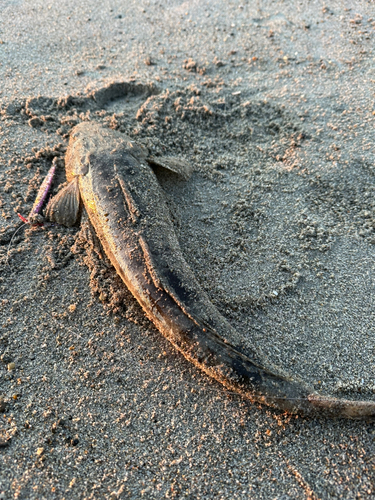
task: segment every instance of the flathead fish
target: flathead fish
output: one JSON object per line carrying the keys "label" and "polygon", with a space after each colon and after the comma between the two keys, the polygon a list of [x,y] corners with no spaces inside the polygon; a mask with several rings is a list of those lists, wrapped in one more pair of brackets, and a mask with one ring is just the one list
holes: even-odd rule
{"label": "flathead fish", "polygon": [[158,330],[190,361],[231,390],[235,390],[252,401],[268,405],[293,413],[353,418],[375,418],[375,401],[350,401],[321,395],[296,378],[287,375],[264,359],[258,351],[241,347],[241,337],[210,301],[183,256],[173,226],[162,189],[150,164],[158,164],[188,177],[190,172],[187,164],[172,158],[152,158],[146,148],[123,134],[90,122],[85,122],[73,128],[66,157],[66,174],[69,184],[52,199],[46,210],[47,217],[53,221],[70,226],[76,222],[83,206],[112,265]]}

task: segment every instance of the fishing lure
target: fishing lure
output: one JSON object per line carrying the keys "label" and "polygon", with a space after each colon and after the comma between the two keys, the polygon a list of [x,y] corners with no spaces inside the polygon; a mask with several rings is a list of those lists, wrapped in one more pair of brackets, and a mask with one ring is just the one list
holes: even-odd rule
{"label": "fishing lure", "polygon": [[27,225],[36,226],[45,226],[45,219],[41,214],[43,206],[51,189],[56,171],[56,158],[53,159],[52,165],[42,183],[39,189],[32,208],[27,218],[26,218],[19,213],[17,213],[18,216],[24,224],[19,227],[13,234],[8,246],[7,250],[6,261],[6,265],[10,264],[9,263],[9,255],[11,246],[14,239],[18,232]]}
{"label": "fishing lure", "polygon": [[32,208],[27,218],[23,217],[21,214],[17,214],[20,218],[25,224],[36,225],[42,226],[44,222],[44,219],[41,214],[42,209],[52,185],[56,171],[56,158],[54,158],[51,166],[39,189]]}

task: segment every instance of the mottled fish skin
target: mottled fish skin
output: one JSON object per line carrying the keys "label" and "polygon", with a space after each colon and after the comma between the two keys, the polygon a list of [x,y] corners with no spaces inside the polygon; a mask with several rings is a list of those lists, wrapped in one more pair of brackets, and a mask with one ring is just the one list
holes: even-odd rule
{"label": "mottled fish skin", "polygon": [[375,418],[375,401],[350,401],[321,396],[302,382],[286,376],[254,350],[242,351],[238,334],[212,304],[184,259],[171,221],[162,190],[152,169],[147,162],[147,153],[143,147],[138,153],[133,141],[124,135],[91,122],[84,122],[73,129],[66,157],[66,171],[68,180],[77,183],[84,207],[107,255],[126,285],[141,305],[146,315],[185,357],[230,389],[238,392],[253,401],[263,403],[293,413],[301,413],[306,415],[354,418]]}

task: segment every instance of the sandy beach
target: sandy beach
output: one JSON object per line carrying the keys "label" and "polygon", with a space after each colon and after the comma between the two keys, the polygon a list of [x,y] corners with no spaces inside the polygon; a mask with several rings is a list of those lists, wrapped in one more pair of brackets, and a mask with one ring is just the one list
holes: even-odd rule
{"label": "sandy beach", "polygon": [[240,334],[244,350],[254,348],[280,369],[326,395],[357,400],[375,400],[374,259],[375,255],[374,70],[375,8],[373,2],[267,1],[218,2],[173,0],[126,2],[115,0],[73,2],[4,0],[0,11],[0,361],[0,499],[120,499],[159,498],[194,499],[346,499],[375,497],[375,428],[373,422],[301,417],[251,403],[205,375],[175,350],[146,317],[101,250],[84,217],[80,227],[22,227],[17,212],[27,218],[40,184],[56,157],[59,168],[53,192],[65,181],[64,158],[72,127],[83,121],[93,121],[128,134],[157,155],[169,154],[188,160],[195,170],[188,181],[160,169],[156,170],[184,257],[213,304]]}

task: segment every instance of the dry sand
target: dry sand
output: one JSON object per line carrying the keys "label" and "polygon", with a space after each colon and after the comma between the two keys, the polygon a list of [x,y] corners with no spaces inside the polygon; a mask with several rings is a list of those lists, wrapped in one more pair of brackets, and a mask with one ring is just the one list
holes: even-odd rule
{"label": "dry sand", "polygon": [[[82,1],[3,1],[0,15],[0,207],[1,324],[0,336],[0,499],[122,498],[257,499],[375,498],[375,429],[372,423],[299,418],[252,405],[196,370],[151,325],[101,254],[85,223],[81,228],[23,228],[14,239],[6,266],[7,249],[12,235],[20,223],[15,213],[28,214],[39,185],[56,155],[63,159],[70,129],[81,120],[97,120],[134,136],[159,153],[169,153],[189,159],[196,171],[188,182],[158,171],[171,211],[183,253],[213,302],[243,336],[244,345],[254,345],[284,370],[299,377],[327,395],[375,400],[373,303],[375,239],[374,77],[375,6],[370,2],[274,2]],[[65,181],[62,167],[58,181]]]}

